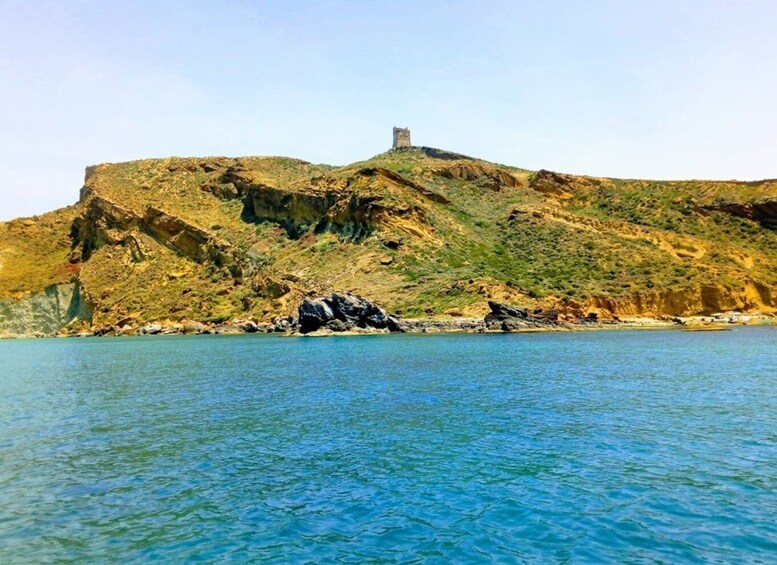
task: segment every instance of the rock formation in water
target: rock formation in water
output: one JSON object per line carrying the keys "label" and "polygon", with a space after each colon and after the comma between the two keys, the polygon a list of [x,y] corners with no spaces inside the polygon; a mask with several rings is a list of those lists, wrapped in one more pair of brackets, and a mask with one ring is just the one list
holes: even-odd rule
{"label": "rock formation in water", "polygon": [[331,295],[317,298],[307,298],[299,305],[297,322],[300,333],[308,333],[322,329],[329,329],[337,332],[348,331],[355,328],[366,329],[387,329],[393,331],[400,331],[397,320],[388,315],[384,310],[363,297],[341,293],[332,293]]}

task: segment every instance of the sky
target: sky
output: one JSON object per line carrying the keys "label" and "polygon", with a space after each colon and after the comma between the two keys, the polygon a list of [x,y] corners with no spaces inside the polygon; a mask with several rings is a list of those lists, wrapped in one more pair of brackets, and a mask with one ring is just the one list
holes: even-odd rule
{"label": "sky", "polygon": [[777,176],[777,2],[738,0],[507,1],[365,0],[343,1],[184,1],[0,0],[0,220],[41,213],[76,202],[86,165],[151,157],[223,155],[282,155],[331,164],[348,164],[388,150],[393,125],[410,127],[414,144],[437,147],[520,167],[600,176],[665,179],[759,179]]}

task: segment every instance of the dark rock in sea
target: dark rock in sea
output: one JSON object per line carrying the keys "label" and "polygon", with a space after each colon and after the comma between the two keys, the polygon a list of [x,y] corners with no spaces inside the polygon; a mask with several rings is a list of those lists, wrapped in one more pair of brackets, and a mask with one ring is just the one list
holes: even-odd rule
{"label": "dark rock in sea", "polygon": [[298,308],[298,320],[301,333],[308,333],[316,330],[324,326],[329,322],[335,319],[331,308],[327,301],[323,298],[319,298],[315,299],[305,298]]}
{"label": "dark rock in sea", "polygon": [[[525,327],[528,326],[527,320],[529,315],[527,309],[513,306],[507,304],[489,301],[488,305],[491,310],[485,317],[484,322],[487,329],[494,330],[510,331],[514,328],[521,326]],[[507,327],[503,322],[508,322]],[[507,329],[508,325],[510,329]]]}
{"label": "dark rock in sea", "polygon": [[[341,322],[349,329],[353,327],[361,328],[384,329],[396,325],[391,323],[386,311],[364,298],[356,295],[341,293],[332,293],[331,295],[317,298],[307,298],[299,305],[298,312],[299,332],[304,333],[310,333],[328,325],[336,320]],[[338,324],[336,327],[343,327]]]}
{"label": "dark rock in sea", "polygon": [[364,328],[369,327],[379,329],[387,328],[388,322],[388,316],[386,311],[372,303],[368,300],[359,296],[347,294],[333,293],[331,299],[332,310],[336,318],[352,324],[358,327]]}
{"label": "dark rock in sea", "polygon": [[494,318],[503,320],[510,318],[519,318],[526,319],[528,316],[528,309],[517,307],[502,303],[492,301],[488,301],[488,305],[491,311],[488,315]]}
{"label": "dark rock in sea", "polygon": [[485,316],[484,322],[486,329],[494,331],[518,331],[531,328],[556,327],[560,326],[559,319],[559,312],[555,309],[544,310],[539,308],[530,313],[527,309],[490,301],[487,303],[492,311]]}
{"label": "dark rock in sea", "polygon": [[387,321],[387,327],[391,333],[402,333],[406,331],[403,327],[399,318],[389,315]]}

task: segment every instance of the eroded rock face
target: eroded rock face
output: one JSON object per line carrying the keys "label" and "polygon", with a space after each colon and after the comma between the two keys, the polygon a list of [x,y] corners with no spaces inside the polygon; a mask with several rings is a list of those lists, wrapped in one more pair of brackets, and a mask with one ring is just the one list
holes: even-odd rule
{"label": "eroded rock face", "polygon": [[725,202],[718,204],[700,207],[698,211],[704,213],[708,211],[718,211],[757,222],[768,229],[777,230],[777,199],[771,198],[767,198],[759,200],[746,202]]}
{"label": "eroded rock face", "polygon": [[53,285],[42,292],[31,294],[21,299],[0,299],[0,336],[17,336],[54,335],[73,321],[91,322],[92,316],[92,309],[86,301],[82,293],[80,284],[76,282],[67,284]]}
{"label": "eroded rock face", "polygon": [[199,263],[209,259],[220,265],[235,263],[234,252],[229,243],[217,239],[213,234],[153,207],[147,207],[142,216],[102,197],[92,197],[86,203],[85,212],[72,223],[70,236],[81,248],[81,259],[87,261],[93,252],[104,245],[123,245],[131,247],[138,244],[133,232],[145,233],[161,244],[181,255]]}
{"label": "eroded rock face", "polygon": [[386,311],[364,298],[359,296],[343,293],[334,293],[328,296],[316,298],[305,298],[298,308],[298,321],[300,333],[309,333],[327,327],[337,331],[344,331],[354,327],[380,329],[391,329],[395,326]]}
{"label": "eroded rock face", "polygon": [[282,226],[290,237],[297,238],[312,229],[317,232],[330,231],[351,238],[358,239],[368,236],[391,217],[414,217],[423,218],[424,211],[416,206],[403,206],[388,201],[385,197],[363,191],[359,187],[366,182],[380,182],[414,191],[431,201],[444,204],[451,203],[448,199],[396,173],[380,167],[361,168],[345,179],[329,179],[325,184],[331,188],[322,189],[315,186],[282,189],[248,180],[233,180],[236,190],[244,198],[243,218],[248,221],[272,221]]}
{"label": "eroded rock face", "polygon": [[741,311],[770,312],[777,306],[777,300],[772,287],[756,280],[745,281],[744,288],[732,288],[722,285],[704,285],[673,289],[655,289],[635,293],[629,296],[616,298],[610,297],[592,297],[582,304],[572,303],[559,305],[567,315],[581,317],[591,310],[595,311],[609,313],[615,316],[682,316],[709,315],[716,312]]}
{"label": "eroded rock face", "polygon": [[467,162],[469,163],[458,163],[435,172],[445,178],[467,182],[474,183],[494,191],[498,191],[505,187],[515,187],[519,185],[519,181],[513,176],[508,173],[493,166],[484,164]]}
{"label": "eroded rock face", "polygon": [[542,169],[534,174],[529,181],[529,187],[534,190],[563,200],[564,199],[571,198],[576,190],[601,185],[601,180],[590,177],[585,177],[559,173]]}

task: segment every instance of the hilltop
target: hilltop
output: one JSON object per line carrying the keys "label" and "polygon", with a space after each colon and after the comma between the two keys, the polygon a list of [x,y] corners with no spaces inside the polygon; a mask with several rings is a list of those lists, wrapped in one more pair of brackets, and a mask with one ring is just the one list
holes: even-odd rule
{"label": "hilltop", "polygon": [[686,316],[733,310],[772,313],[777,305],[777,181],[658,181],[601,178],[519,169],[429,147],[395,149],[358,163],[337,167],[281,157],[224,157],[152,159],[88,167],[78,203],[44,215],[0,224],[0,333],[55,333],[66,323],[71,330],[128,327],[155,321],[227,322],[233,320],[268,321],[293,314],[303,297],[339,291],[360,294],[403,318],[484,316],[489,299],[532,308],[555,308],[564,316]]}

